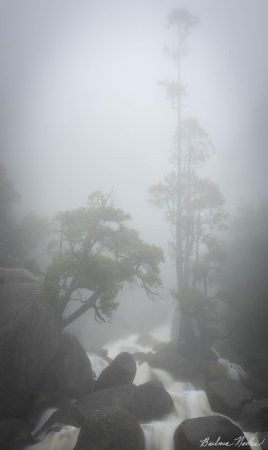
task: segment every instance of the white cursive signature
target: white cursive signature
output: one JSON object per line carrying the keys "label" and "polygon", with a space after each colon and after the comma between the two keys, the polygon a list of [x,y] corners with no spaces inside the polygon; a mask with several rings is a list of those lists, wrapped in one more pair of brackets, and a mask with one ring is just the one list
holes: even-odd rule
{"label": "white cursive signature", "polygon": [[216,440],[212,441],[209,437],[207,437],[202,440],[200,440],[200,447],[211,447],[216,446],[214,447],[219,447],[223,446],[228,447],[234,446],[238,448],[247,446],[254,447],[260,446],[264,443],[265,439],[264,438],[262,442],[255,441],[253,437],[249,440],[247,440],[245,436],[242,435],[232,441],[233,442],[225,441],[221,440],[221,436],[219,436]]}

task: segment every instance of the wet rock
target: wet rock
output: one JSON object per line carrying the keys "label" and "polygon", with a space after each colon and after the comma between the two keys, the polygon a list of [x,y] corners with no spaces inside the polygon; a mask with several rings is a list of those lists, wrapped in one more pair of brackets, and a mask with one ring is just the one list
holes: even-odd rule
{"label": "wet rock", "polygon": [[248,390],[245,386],[239,382],[235,380],[226,378],[227,379],[221,379],[213,382],[209,382],[206,387],[206,391],[211,408],[215,411],[229,416],[233,418],[238,418],[240,414],[242,408],[245,404],[249,403],[252,399],[252,392]]}
{"label": "wet rock", "polygon": [[0,422],[0,450],[19,450],[23,449],[27,445],[34,443],[32,437],[26,423],[22,420],[18,419],[13,419]]}
{"label": "wet rock", "polygon": [[63,406],[67,406],[71,404],[70,400],[69,398],[59,397],[55,399],[48,398],[45,393],[39,392],[35,392],[25,412],[22,413],[21,417],[26,421],[29,426],[31,431],[36,429],[40,421],[40,420],[44,413],[48,413],[49,410],[53,412],[63,407]]}
{"label": "wet rock", "polygon": [[59,397],[78,398],[92,391],[94,382],[92,368],[86,352],[78,341],[75,336],[64,332],[60,340],[59,347],[55,355],[52,359],[47,369],[44,374],[42,382],[39,388],[41,392],[45,392],[49,396],[53,397],[57,396]]}
{"label": "wet rock", "polygon": [[55,405],[50,402],[46,395],[43,394],[39,392],[35,392],[31,397],[28,402],[24,409],[21,413],[21,417],[26,421],[30,428],[30,430],[34,430],[36,427],[42,414],[47,410],[54,407]]}
{"label": "wet rock", "polygon": [[156,381],[149,381],[149,382],[136,386],[132,384],[119,386],[100,390],[92,393],[84,397],[75,403],[76,405],[81,412],[85,417],[96,410],[102,410],[112,405],[115,407],[124,409],[134,416],[138,421],[146,421],[160,419],[173,410],[173,402],[171,397],[162,385],[162,384]]}
{"label": "wet rock", "polygon": [[264,431],[268,431],[268,399],[261,400],[255,400],[248,404],[243,407],[239,422],[244,431],[254,432],[259,431],[259,432]]}
{"label": "wet rock", "polygon": [[250,377],[243,380],[243,384],[250,390],[252,391],[255,399],[261,399],[268,398],[268,382],[267,380],[263,380],[256,378],[252,378]]}
{"label": "wet rock", "polygon": [[172,348],[165,348],[165,349],[157,351],[155,354],[151,355],[149,362],[150,366],[154,368],[159,368],[166,371],[172,375],[176,378],[180,377],[183,378],[186,376],[185,358],[180,355]]}
{"label": "wet rock", "polygon": [[132,383],[135,377],[136,373],[136,363],[132,355],[126,352],[122,352],[114,359],[108,367],[104,369],[97,380],[95,384],[94,390],[98,390],[120,385]]}
{"label": "wet rock", "polygon": [[84,423],[85,417],[77,407],[73,404],[63,406],[53,413],[40,429],[36,429],[35,436],[40,437],[38,436],[43,436],[52,430],[54,431],[58,429],[61,429],[64,425],[68,425],[79,428]]}
{"label": "wet rock", "polygon": [[122,409],[109,408],[101,411],[96,411],[89,415],[83,425],[79,434],[77,443],[74,449],[75,450],[145,450],[145,445],[143,431],[134,417]]}
{"label": "wet rock", "polygon": [[139,363],[148,362],[149,362],[153,354],[152,352],[147,353],[141,352],[137,352],[133,354],[134,359]]}
{"label": "wet rock", "polygon": [[173,343],[169,343],[164,346],[158,351],[150,357],[149,361],[148,361],[151,367],[163,369],[177,379],[194,382],[205,377],[207,365],[207,358],[210,355],[205,355],[195,350],[190,352],[184,345]]}
{"label": "wet rock", "polygon": [[240,443],[242,447],[251,450],[246,439],[239,427],[235,425],[229,420],[220,416],[209,416],[207,417],[201,417],[193,419],[188,419],[184,421],[179,425],[174,434],[174,440],[175,450],[198,450],[202,447],[228,449],[237,449]]}
{"label": "wet rock", "polygon": [[173,401],[171,397],[160,382],[156,381],[149,381],[146,383],[142,384],[137,387],[139,394],[143,400],[137,407],[138,415],[143,418],[144,421],[151,420],[156,420],[162,418],[163,416],[172,412],[174,406]]}
{"label": "wet rock", "polygon": [[219,361],[209,361],[207,365],[207,372],[206,376],[208,380],[212,381],[224,378],[226,378],[228,374],[228,371],[226,367]]}
{"label": "wet rock", "polygon": [[42,279],[25,270],[19,269],[0,269],[0,359],[1,363],[0,370],[0,420],[17,417],[27,404],[32,394],[37,388],[48,364],[54,355],[58,347],[60,325],[55,316],[54,310],[47,304],[41,302]]}

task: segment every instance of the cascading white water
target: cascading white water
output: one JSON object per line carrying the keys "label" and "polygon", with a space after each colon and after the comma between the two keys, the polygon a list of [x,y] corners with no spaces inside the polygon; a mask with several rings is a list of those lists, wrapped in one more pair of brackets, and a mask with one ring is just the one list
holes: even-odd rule
{"label": "cascading white water", "polygon": [[136,375],[133,382],[136,385],[142,384],[152,379],[152,370],[148,363],[146,362],[137,365],[137,368]]}
{"label": "cascading white water", "polygon": [[174,404],[174,412],[166,416],[164,420],[153,421],[142,425],[145,437],[146,446],[146,450],[173,450],[173,436],[176,429],[181,422],[187,418],[193,418],[211,415],[214,413],[211,409],[205,392],[201,390],[195,390],[191,383],[187,382],[181,382],[175,381],[173,377],[165,371],[160,369],[151,369],[146,362],[137,367],[138,368],[136,377],[133,383],[138,384],[143,383],[149,379],[155,378],[159,380],[172,397]]}
{"label": "cascading white water", "polygon": [[213,350],[214,354],[215,353],[218,358],[219,363],[227,369],[227,376],[232,379],[239,381],[239,380],[247,378],[247,375],[243,368],[238,364],[231,362],[227,359],[223,358],[221,358],[218,352],[214,349]]}
{"label": "cascading white water", "polygon": [[41,428],[49,418],[57,409],[58,408],[48,408],[43,412],[39,418],[38,422],[37,422],[36,426],[32,432],[33,435],[36,435]]}
{"label": "cascading white water", "polygon": [[[77,440],[80,429],[72,426],[63,426],[60,431],[51,431],[46,435],[44,439],[33,445],[29,446],[24,450],[73,450]],[[103,358],[100,356],[92,353],[88,353],[88,356],[91,362],[91,366],[97,378],[104,368],[108,366],[109,363]],[[57,409],[55,408],[49,408],[42,414],[35,428],[32,432],[33,436],[38,435],[38,431],[48,419]]]}
{"label": "cascading white water", "polygon": [[29,446],[24,450],[73,450],[74,447],[77,441],[78,436],[80,429],[70,426],[65,426],[59,431],[52,431],[48,433],[44,439],[40,442],[31,446]]}
{"label": "cascading white water", "polygon": [[223,358],[219,358],[219,362],[227,369],[227,376],[228,376],[233,379],[238,381],[246,378],[246,374],[242,367],[240,365],[233,363],[228,360]]}
{"label": "cascading white water", "polygon": [[[173,399],[174,405],[174,411],[161,420],[141,424],[145,436],[146,450],[174,450],[173,437],[174,433],[179,424],[184,420],[190,418],[203,417],[215,414],[210,407],[205,391],[201,390],[197,390],[188,382],[181,382],[177,381],[169,374],[163,370],[151,368],[147,362],[141,364],[137,364],[137,372],[134,380],[134,384],[138,385],[146,382],[152,379],[158,379],[169,393]],[[50,431],[43,441],[27,448],[27,450],[73,450],[79,434],[79,429],[69,426],[65,426],[58,432]],[[151,348],[137,343],[138,335],[133,334],[124,339],[107,344],[108,356],[113,360],[121,351],[126,351],[132,354],[139,352],[151,352]],[[241,367],[231,363],[227,360],[221,359],[221,363],[227,368],[227,375],[236,379],[240,379],[240,376],[245,376]],[[88,354],[94,371],[97,377],[108,364],[101,356],[93,354]],[[151,334],[156,340],[159,332],[161,342],[167,342],[169,338],[166,327],[163,327]],[[258,440],[254,434],[250,433],[244,433],[248,439],[252,438],[255,444]],[[254,444],[254,449],[261,450],[261,447]],[[40,428],[40,421],[37,427]]]}
{"label": "cascading white water", "polygon": [[[140,336],[136,334],[132,334],[124,338],[107,344],[106,343],[105,348],[108,352],[109,358],[113,359],[121,352],[127,352],[131,354],[142,352],[146,353],[152,351],[152,347],[148,345],[146,346],[136,342]],[[170,341],[170,331],[169,326],[165,325],[157,328],[153,331],[150,334],[157,343],[164,343]]]}
{"label": "cascading white water", "polygon": [[[156,369],[152,369],[146,362],[137,365],[137,372],[134,380],[134,384],[139,385],[154,378],[159,380],[172,397],[174,404],[174,412],[161,421],[153,421],[142,425],[145,436],[146,446],[146,450],[173,450],[173,435],[175,430],[180,423],[187,418],[191,418],[212,415],[213,411],[211,409],[205,392],[201,390],[195,390],[190,383],[175,381],[173,377],[164,370]],[[143,346],[137,343],[138,335],[131,335],[126,339],[106,345],[109,357],[113,358],[123,351],[127,351],[130,353],[153,351],[150,347]],[[167,327],[162,327],[151,334],[156,340],[160,334],[160,342],[167,342],[169,339],[169,331]]]}
{"label": "cascading white water", "polygon": [[97,378],[98,378],[100,374],[109,364],[104,358],[100,356],[93,353],[87,353],[89,359],[91,363],[92,369],[94,372]]}
{"label": "cascading white water", "polygon": [[139,344],[136,342],[138,337],[136,334],[132,334],[127,337],[123,339],[109,343],[105,346],[105,349],[107,349],[109,357],[113,359],[121,352],[127,352],[131,354],[133,354],[139,352],[148,352],[152,350],[151,347],[147,346],[143,346]]}
{"label": "cascading white water", "polygon": [[[174,404],[174,412],[168,415],[162,420],[141,424],[145,436],[146,450],[174,450],[173,437],[175,431],[179,424],[186,419],[209,416],[217,414],[211,408],[205,391],[195,389],[190,382],[180,382],[175,380],[170,374],[163,370],[159,369],[152,369],[147,362],[137,365],[137,372],[134,380],[134,384],[138,385],[155,378],[159,380],[172,397]],[[107,345],[108,355],[112,358],[116,357],[120,352],[125,351],[131,353],[152,351],[152,349],[137,343],[138,335],[132,335],[127,338]],[[238,380],[247,376],[240,365],[228,362],[228,360],[220,358],[220,363],[226,367],[228,377]],[[161,337],[159,341],[164,342],[168,342],[169,336],[167,327],[163,327],[151,334],[156,340],[158,337],[158,331]],[[248,440],[253,439],[254,445],[251,449],[261,450],[261,447],[256,444],[258,441],[257,436],[253,433],[244,433]]]}

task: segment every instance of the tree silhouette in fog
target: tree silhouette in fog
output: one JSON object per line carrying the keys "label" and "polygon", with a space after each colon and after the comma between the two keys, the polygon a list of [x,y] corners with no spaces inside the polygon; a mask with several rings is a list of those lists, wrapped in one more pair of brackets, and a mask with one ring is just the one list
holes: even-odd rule
{"label": "tree silhouette in fog", "polygon": [[95,318],[99,321],[104,321],[104,316],[111,316],[111,311],[117,307],[116,298],[118,293],[125,284],[133,284],[143,287],[150,297],[155,297],[157,294],[154,289],[160,286],[159,265],[163,259],[163,254],[160,248],[146,243],[140,238],[138,232],[127,225],[131,217],[120,209],[115,208],[111,197],[98,191],[89,196],[87,207],[66,211],[58,214],[56,218],[57,228],[59,235],[59,247],[47,272],[44,285],[44,295],[46,300],[51,302],[57,310],[58,314],[63,315],[67,305],[71,300],[79,302],[79,307],[64,320],[65,327],[91,308],[95,310]]}
{"label": "tree silhouette in fog", "polygon": [[201,311],[200,304],[208,298],[208,285],[209,275],[212,271],[217,270],[223,259],[223,252],[217,238],[217,230],[222,229],[225,223],[226,215],[223,208],[224,200],[218,185],[207,177],[202,176],[202,169],[214,150],[209,135],[194,117],[183,117],[182,100],[186,93],[186,89],[181,82],[181,68],[182,60],[187,52],[187,38],[191,30],[198,22],[197,18],[184,9],[176,9],[168,17],[168,23],[176,32],[176,46],[175,50],[166,48],[165,53],[175,61],[177,74],[176,82],[163,81],[159,83],[166,87],[168,97],[171,101],[172,108],[176,111],[177,122],[171,159],[171,170],[160,183],[156,184],[150,188],[150,200],[153,205],[164,210],[166,218],[171,226],[172,239],[169,245],[170,255],[175,262],[177,286],[175,295],[179,302],[182,313],[191,314],[195,311]]}

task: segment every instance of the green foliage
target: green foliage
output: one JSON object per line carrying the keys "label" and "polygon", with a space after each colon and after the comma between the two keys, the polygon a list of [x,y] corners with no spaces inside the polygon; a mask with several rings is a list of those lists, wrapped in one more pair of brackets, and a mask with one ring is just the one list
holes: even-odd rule
{"label": "green foliage", "polygon": [[[176,261],[176,265],[181,265],[182,278],[178,288],[189,287],[191,280],[194,288],[198,284],[203,287],[205,294],[207,289],[206,285],[209,272],[218,267],[224,261],[224,255],[216,235],[220,231],[224,230],[227,217],[223,207],[224,199],[218,185],[211,180],[202,176],[198,173],[213,150],[208,134],[203,130],[195,119],[186,119],[182,126],[182,150],[180,154],[180,169],[178,169],[178,150],[174,151],[171,160],[173,170],[165,176],[163,181],[150,188],[150,200],[153,205],[164,210],[166,219],[171,225],[175,239],[169,243],[170,255]],[[181,258],[177,257],[180,250]],[[178,234],[178,223],[180,228]]]}
{"label": "green foliage", "polygon": [[16,191],[13,184],[9,179],[3,165],[0,165],[0,265],[7,267],[24,267],[37,273],[41,273],[35,258],[35,253],[40,244],[47,240],[49,232],[49,223],[47,219],[31,214],[24,217],[19,221],[15,214],[15,207],[19,201],[20,197]]}
{"label": "green foliage", "polygon": [[199,123],[196,118],[189,117],[182,120],[182,99],[185,94],[186,90],[181,81],[181,70],[182,58],[187,50],[186,41],[191,30],[198,22],[197,18],[184,8],[180,8],[172,11],[168,17],[168,22],[176,34],[176,49],[165,48],[165,54],[169,56],[176,61],[176,81],[162,81],[173,108],[176,112],[176,127],[172,152],[170,160],[172,168],[170,172],[164,176],[163,180],[150,188],[150,203],[164,211],[166,220],[171,224],[171,240],[169,244],[170,256],[175,262],[177,284],[175,297],[178,299],[183,316],[179,339],[190,342],[194,340],[196,335],[195,326],[199,328],[199,334],[205,344],[209,345],[205,312],[207,306],[209,274],[217,269],[224,259],[223,253],[216,239],[218,231],[224,228],[226,215],[223,209],[224,200],[218,185],[203,175],[201,171],[214,151],[209,135]]}
{"label": "green foliage", "polygon": [[[59,244],[58,249],[47,272],[44,285],[44,297],[55,305],[62,314],[70,299],[77,295],[82,289],[87,291],[88,298],[81,298],[81,304],[88,304],[98,315],[102,313],[107,316],[111,316],[111,312],[117,305],[115,299],[120,289],[127,283],[142,286],[150,296],[155,296],[153,289],[161,284],[159,273],[159,265],[163,260],[163,254],[160,248],[146,243],[140,238],[137,231],[126,226],[131,217],[120,209],[114,207],[111,198],[99,192],[95,192],[89,198],[87,207],[62,212],[56,216],[56,229],[59,234]],[[91,301],[90,299],[94,292],[98,298]]]}

